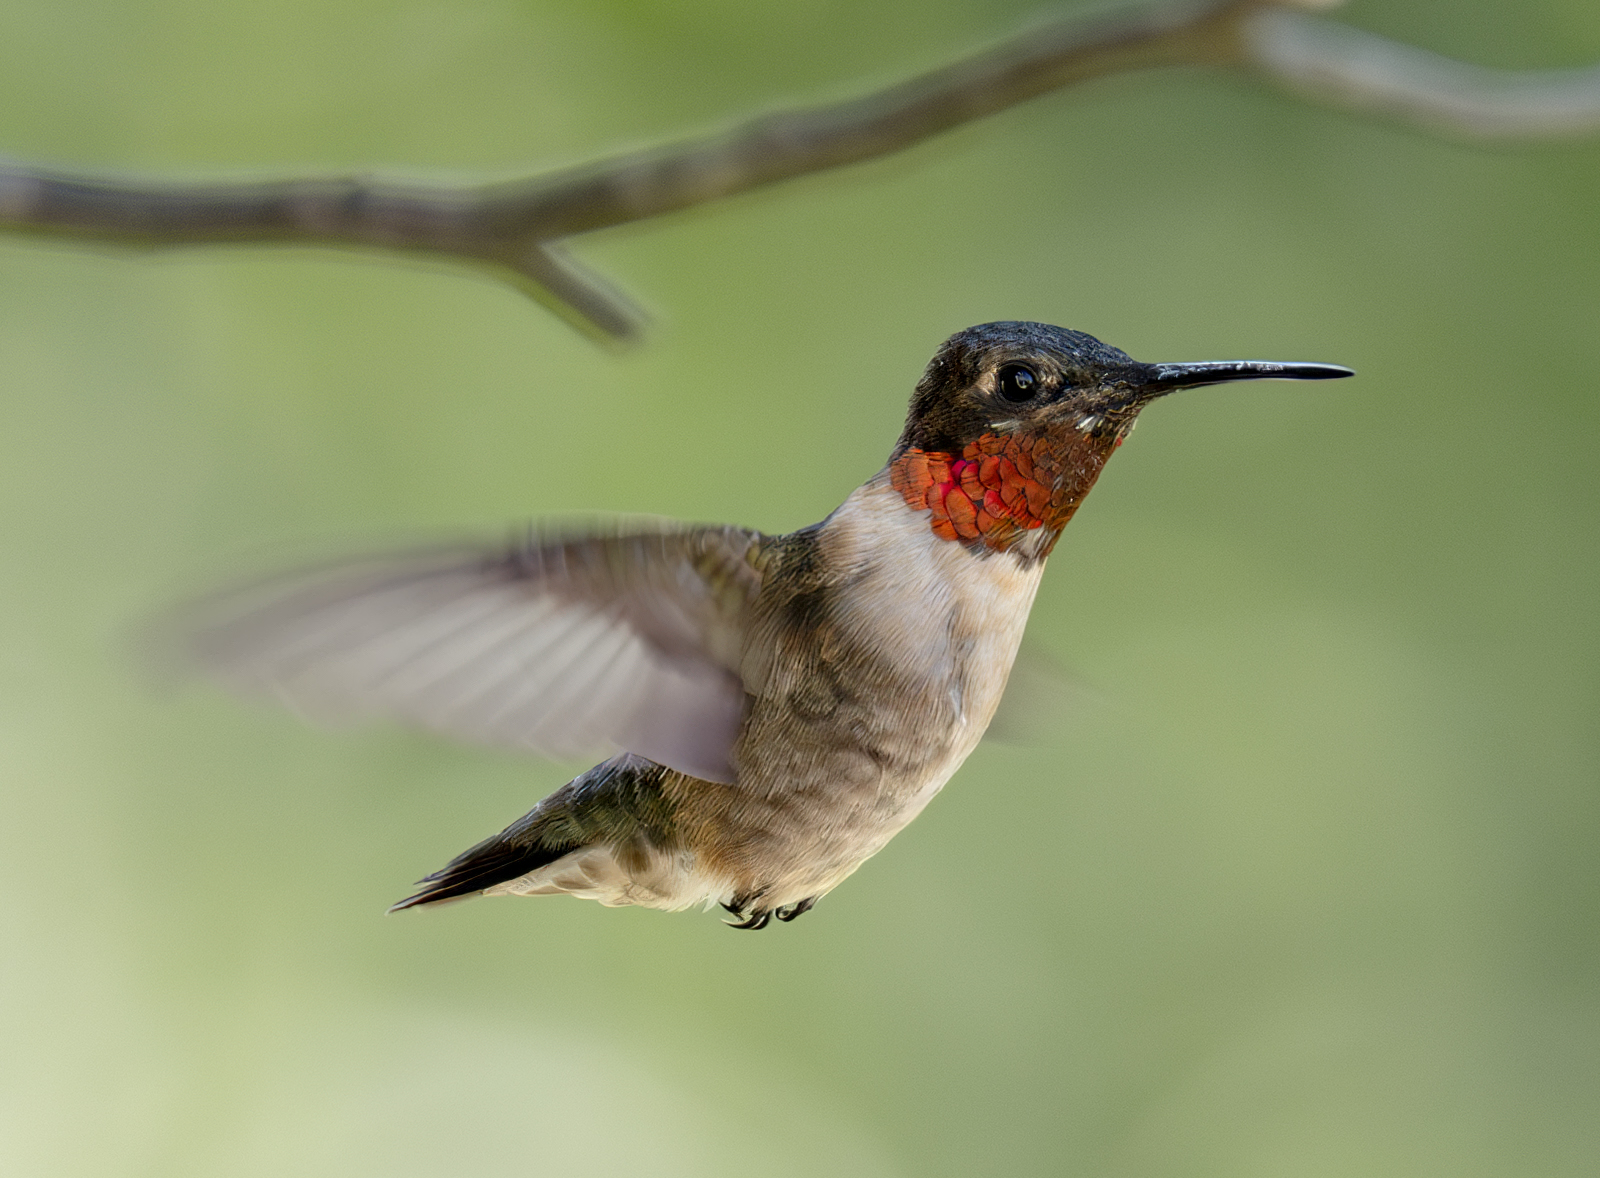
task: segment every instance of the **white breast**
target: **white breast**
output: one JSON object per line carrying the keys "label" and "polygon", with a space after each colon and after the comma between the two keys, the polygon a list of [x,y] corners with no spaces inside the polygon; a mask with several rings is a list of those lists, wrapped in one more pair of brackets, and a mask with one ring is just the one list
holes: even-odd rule
{"label": "white breast", "polygon": [[829,559],[857,572],[848,589],[850,616],[859,619],[862,640],[876,641],[929,683],[942,683],[952,705],[955,728],[941,769],[920,790],[924,802],[946,782],[982,737],[1000,701],[1043,571],[1043,559],[1025,559],[1016,553],[973,550],[959,542],[943,540],[931,530],[929,512],[912,510],[883,477],[855,491],[824,527]]}

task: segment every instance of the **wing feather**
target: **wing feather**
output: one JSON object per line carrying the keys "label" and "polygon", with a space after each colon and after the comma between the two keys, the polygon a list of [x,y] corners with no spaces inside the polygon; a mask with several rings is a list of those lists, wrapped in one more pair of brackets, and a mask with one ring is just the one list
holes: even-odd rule
{"label": "wing feather", "polygon": [[202,607],[188,644],[203,668],[236,691],[274,696],[313,720],[346,721],[387,717],[468,740],[516,747],[562,758],[627,750],[703,779],[732,781],[730,754],[742,717],[746,694],[738,670],[751,605],[761,587],[759,534],[739,529],[654,526],[606,534],[530,535],[509,547],[436,550],[378,557],[295,575],[214,598]]}

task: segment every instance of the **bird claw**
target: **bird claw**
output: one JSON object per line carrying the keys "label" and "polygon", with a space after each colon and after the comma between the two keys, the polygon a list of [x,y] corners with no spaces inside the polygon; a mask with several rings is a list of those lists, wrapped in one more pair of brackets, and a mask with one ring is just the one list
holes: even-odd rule
{"label": "bird claw", "polygon": [[774,916],[779,920],[786,923],[792,921],[811,909],[815,904],[817,897],[809,897],[795,903],[774,909],[753,910],[748,907],[753,898],[735,897],[733,902],[720,905],[739,920],[723,922],[730,928],[746,930],[758,930],[766,928]]}
{"label": "bird claw", "polygon": [[787,906],[782,907],[776,910],[775,914],[780,921],[791,922],[812,909],[819,897],[812,896]]}
{"label": "bird claw", "polygon": [[763,910],[746,913],[727,904],[722,906],[736,916],[744,917],[738,922],[733,921],[723,922],[730,928],[745,930],[758,930],[766,928],[773,914],[770,910]]}

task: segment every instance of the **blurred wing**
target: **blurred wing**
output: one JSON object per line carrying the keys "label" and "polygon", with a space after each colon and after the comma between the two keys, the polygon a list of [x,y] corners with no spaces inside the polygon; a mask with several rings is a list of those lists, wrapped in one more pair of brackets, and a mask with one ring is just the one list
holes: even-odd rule
{"label": "blurred wing", "polygon": [[663,529],[558,538],[536,535],[501,551],[457,549],[383,557],[302,574],[214,600],[191,631],[190,647],[213,677],[246,693],[274,695],[310,718],[335,721],[384,716],[467,740],[526,749],[563,759],[623,749],[701,778],[731,782],[730,752],[742,720],[745,692],[737,670],[749,605],[760,590],[759,533],[733,528]]}
{"label": "blurred wing", "polygon": [[985,735],[985,740],[1001,744],[1019,746],[1047,744],[1083,720],[1100,701],[1096,690],[1048,651],[1025,637],[1011,669],[1003,696]]}

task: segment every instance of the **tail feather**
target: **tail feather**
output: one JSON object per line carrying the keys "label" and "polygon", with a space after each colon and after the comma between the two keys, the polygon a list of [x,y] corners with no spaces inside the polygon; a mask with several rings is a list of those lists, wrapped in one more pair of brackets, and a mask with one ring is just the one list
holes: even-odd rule
{"label": "tail feather", "polygon": [[671,810],[661,793],[661,780],[668,770],[643,758],[625,754],[600,764],[565,785],[503,831],[479,843],[452,859],[444,868],[419,880],[420,890],[390,907],[390,913],[466,897],[538,870],[575,851],[598,844],[618,844],[641,836],[654,845],[664,846],[674,841]]}
{"label": "tail feather", "polygon": [[481,842],[454,858],[443,868],[418,881],[421,890],[391,906],[389,913],[474,895],[493,885],[519,877],[555,861],[577,847],[540,845],[518,845],[510,836],[522,825],[520,821],[505,831]]}

